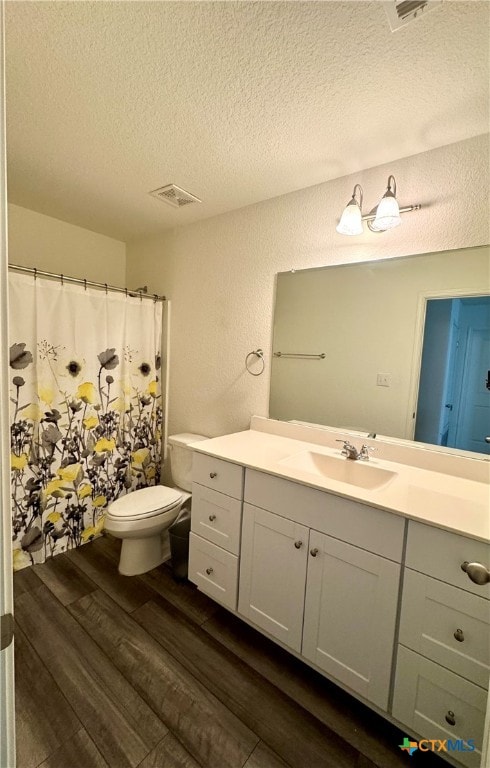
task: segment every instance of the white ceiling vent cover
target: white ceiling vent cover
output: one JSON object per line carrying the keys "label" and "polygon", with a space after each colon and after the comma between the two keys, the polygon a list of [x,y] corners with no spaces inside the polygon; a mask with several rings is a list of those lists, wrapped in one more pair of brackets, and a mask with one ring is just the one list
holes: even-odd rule
{"label": "white ceiling vent cover", "polygon": [[150,192],[149,194],[165,202],[174,207],[179,208],[192,203],[201,203],[202,201],[197,197],[177,186],[173,184],[169,184]]}
{"label": "white ceiling vent cover", "polygon": [[428,11],[440,5],[444,0],[390,0],[384,3],[392,31],[394,31],[411,22],[416,18],[421,16]]}

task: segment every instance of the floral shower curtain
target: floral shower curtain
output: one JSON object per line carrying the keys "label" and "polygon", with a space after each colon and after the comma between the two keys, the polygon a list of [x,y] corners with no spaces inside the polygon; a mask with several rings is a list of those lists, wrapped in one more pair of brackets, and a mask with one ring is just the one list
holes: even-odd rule
{"label": "floral shower curtain", "polygon": [[10,331],[11,469],[14,568],[19,569],[89,541],[101,532],[107,505],[122,494],[159,482],[161,457],[162,413],[160,378],[162,303],[20,274],[9,274]]}

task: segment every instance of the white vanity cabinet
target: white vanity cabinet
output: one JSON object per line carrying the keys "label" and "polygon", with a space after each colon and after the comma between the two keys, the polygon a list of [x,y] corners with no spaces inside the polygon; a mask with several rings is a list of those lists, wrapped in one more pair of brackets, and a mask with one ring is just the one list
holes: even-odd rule
{"label": "white vanity cabinet", "polygon": [[[398,600],[404,521],[379,510],[279,478],[247,469],[245,485],[238,612],[263,630],[297,652],[321,670],[386,711],[388,706]],[[391,555],[393,559],[377,554],[378,550]]]}
{"label": "white vanity cabinet", "polygon": [[[467,766],[479,766],[489,681],[490,661],[490,605],[488,584],[476,584],[460,566],[466,563],[478,563],[485,568],[490,567],[490,548],[487,544],[409,520],[398,651],[392,715],[398,720],[426,739],[445,739],[468,744],[451,753],[454,759]],[[470,751],[472,743],[476,748]]]}
{"label": "white vanity cabinet", "polygon": [[427,750],[443,745],[439,756],[453,765],[481,768],[490,668],[490,544],[488,540],[488,465],[470,464],[465,458],[427,454],[423,449],[381,443],[385,457],[369,463],[339,462],[339,451],[329,447],[332,437],[304,426],[253,419],[257,428],[201,443],[195,449],[193,469],[193,499],[189,567],[189,578],[203,591],[400,727],[410,738],[432,742]]}
{"label": "white vanity cabinet", "polygon": [[243,484],[243,468],[235,464],[201,454],[195,453],[193,457],[193,475],[191,524],[188,577],[205,593],[228,608],[236,611],[237,603],[238,580]]}

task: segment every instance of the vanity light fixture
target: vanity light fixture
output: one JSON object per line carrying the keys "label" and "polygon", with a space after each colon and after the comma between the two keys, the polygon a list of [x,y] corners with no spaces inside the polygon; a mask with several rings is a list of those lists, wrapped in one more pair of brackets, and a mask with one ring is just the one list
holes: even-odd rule
{"label": "vanity light fixture", "polygon": [[382,232],[395,227],[401,223],[400,214],[422,208],[420,204],[407,206],[400,208],[396,198],[396,181],[394,175],[389,175],[387,189],[377,207],[371,210],[369,214],[362,214],[363,189],[358,183],[354,188],[352,198],[344,210],[336,230],[341,234],[358,235],[363,233],[362,221],[367,221],[368,228],[374,232]]}
{"label": "vanity light fixture", "polygon": [[[374,231],[383,231],[398,226],[401,222],[399,207],[396,197],[396,181],[393,175],[389,175],[387,189],[383,197],[377,207],[376,216],[373,223]],[[392,182],[394,191],[392,191]]]}
{"label": "vanity light fixture", "polygon": [[[353,191],[352,198],[344,210],[336,229],[340,234],[355,235],[362,234],[363,230],[362,219],[362,210],[363,194],[362,187],[358,184],[356,184]],[[356,197],[357,193],[358,199]]]}

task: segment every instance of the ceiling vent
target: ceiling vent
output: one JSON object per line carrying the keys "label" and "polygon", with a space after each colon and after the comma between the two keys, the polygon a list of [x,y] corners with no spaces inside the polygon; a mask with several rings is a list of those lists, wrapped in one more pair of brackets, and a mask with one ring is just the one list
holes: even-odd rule
{"label": "ceiling vent", "polygon": [[440,5],[444,0],[390,0],[384,3],[392,31],[394,31],[411,22],[416,18],[421,16],[428,11]]}
{"label": "ceiling vent", "polygon": [[165,202],[174,207],[179,208],[192,203],[201,203],[202,201],[197,197],[177,186],[173,184],[169,184],[150,192],[149,194]]}

